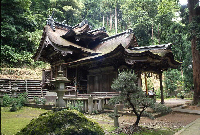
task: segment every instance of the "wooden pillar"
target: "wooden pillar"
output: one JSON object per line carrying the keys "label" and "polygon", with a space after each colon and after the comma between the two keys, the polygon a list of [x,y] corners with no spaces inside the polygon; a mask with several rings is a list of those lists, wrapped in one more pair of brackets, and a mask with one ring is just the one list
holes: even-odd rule
{"label": "wooden pillar", "polygon": [[91,92],[89,90],[90,85],[89,82],[90,81],[89,78],[90,80],[89,75],[87,75],[87,93]]}
{"label": "wooden pillar", "polygon": [[66,75],[66,79],[68,77],[67,66],[66,68],[66,72],[65,70]]}
{"label": "wooden pillar", "polygon": [[162,72],[159,73],[160,84],[161,98],[161,104],[164,104],[164,98],[163,91],[162,78]]}
{"label": "wooden pillar", "polygon": [[146,95],[148,95],[148,91],[147,80],[147,74],[145,72],[145,81],[146,91]]}
{"label": "wooden pillar", "polygon": [[52,65],[50,70],[51,70],[50,76],[50,80],[52,80],[53,76],[53,68]]}
{"label": "wooden pillar", "polygon": [[139,70],[138,75],[138,86],[141,87],[142,87],[141,72]]}
{"label": "wooden pillar", "polygon": [[77,75],[78,77],[77,72],[77,66],[76,68],[75,81],[75,96],[77,97],[78,96],[77,87],[77,82],[78,84],[77,79]]}

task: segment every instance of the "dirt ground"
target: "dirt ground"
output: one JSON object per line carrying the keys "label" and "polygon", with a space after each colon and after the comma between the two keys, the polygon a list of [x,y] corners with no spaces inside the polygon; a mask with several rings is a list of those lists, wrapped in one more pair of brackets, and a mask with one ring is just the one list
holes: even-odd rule
{"label": "dirt ground", "polygon": [[[139,125],[140,126],[151,128],[166,129],[177,130],[184,127],[185,126],[190,123],[199,118],[200,118],[200,115],[189,114],[173,112],[172,113],[159,117],[153,120],[149,118],[145,117],[141,117],[141,119]],[[102,113],[104,114],[89,115],[85,115],[89,118],[93,119],[99,123],[99,124],[103,124],[114,125],[114,123],[113,119],[108,116],[110,114],[108,113]],[[121,127],[123,127],[134,124],[134,123],[136,120],[136,116],[135,116],[132,114],[124,115],[120,114],[119,121],[120,128]]]}
{"label": "dirt ground", "polygon": [[200,106],[187,106],[185,109],[198,110],[200,111]]}
{"label": "dirt ground", "polygon": [[[161,128],[176,129],[181,128],[192,122],[198,118],[200,118],[200,115],[187,114],[181,113],[176,113],[172,112],[171,114],[168,114],[164,116],[156,118],[157,119],[152,120],[146,117],[142,117],[140,121],[139,126],[146,126],[150,128]],[[126,124],[131,124],[135,122],[136,118],[135,116],[128,116],[124,115],[119,118],[120,125],[122,126]]]}

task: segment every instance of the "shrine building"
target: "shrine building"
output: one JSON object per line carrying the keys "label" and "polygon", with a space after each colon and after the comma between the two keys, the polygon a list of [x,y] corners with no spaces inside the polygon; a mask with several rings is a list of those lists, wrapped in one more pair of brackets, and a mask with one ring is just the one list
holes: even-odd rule
{"label": "shrine building", "polygon": [[[66,101],[71,100],[82,99],[86,101],[88,97],[92,96],[97,99],[108,99],[119,94],[111,88],[111,86],[113,79],[117,78],[118,72],[124,69],[132,69],[138,77],[138,86],[142,86],[141,75],[143,73],[153,73],[158,75],[160,80],[161,99],[161,103],[164,103],[162,79],[162,73],[170,68],[178,68],[182,64],[174,60],[174,56],[171,50],[172,44],[170,43],[160,45],[138,46],[136,37],[134,35],[133,30],[129,29],[121,33],[111,36],[107,35],[105,28],[101,28],[92,30],[86,19],[73,27],[62,23],[56,22],[51,16],[47,21],[47,25],[44,27],[42,37],[38,48],[33,58],[36,61],[40,60],[48,63],[51,65],[51,69],[47,70],[43,70],[43,85],[48,84],[50,80],[57,77],[59,70],[63,71],[63,75],[71,81],[65,84],[66,89],[69,89],[65,94],[64,98]],[[97,104],[106,104],[107,100],[104,101],[94,100]]]}

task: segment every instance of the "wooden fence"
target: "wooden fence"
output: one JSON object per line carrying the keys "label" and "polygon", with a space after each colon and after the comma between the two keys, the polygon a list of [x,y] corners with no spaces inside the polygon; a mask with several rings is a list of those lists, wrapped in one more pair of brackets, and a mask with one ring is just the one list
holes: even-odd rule
{"label": "wooden fence", "polygon": [[28,97],[29,99],[33,99],[34,97],[38,97],[45,96],[47,91],[48,91],[47,89],[43,89],[41,84],[41,80],[18,80],[4,79],[0,79],[0,89],[1,91],[5,91],[7,94],[11,95],[11,90],[13,87],[14,82],[16,85],[17,83],[17,87],[19,91],[16,93],[24,93],[24,92],[28,93]]}

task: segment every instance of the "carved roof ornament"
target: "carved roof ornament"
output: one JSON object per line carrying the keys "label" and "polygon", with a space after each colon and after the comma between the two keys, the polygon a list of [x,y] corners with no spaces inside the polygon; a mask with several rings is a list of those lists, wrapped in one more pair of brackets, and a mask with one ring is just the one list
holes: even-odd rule
{"label": "carved roof ornament", "polygon": [[49,14],[49,19],[48,17],[46,23],[47,21],[47,26],[48,24],[55,33],[55,23],[54,19],[55,19],[57,18],[53,18],[54,12],[54,10],[51,16]]}
{"label": "carved roof ornament", "polygon": [[80,24],[79,22],[79,27],[81,27],[85,25],[85,24],[89,24],[88,23],[87,19],[83,20]]}

